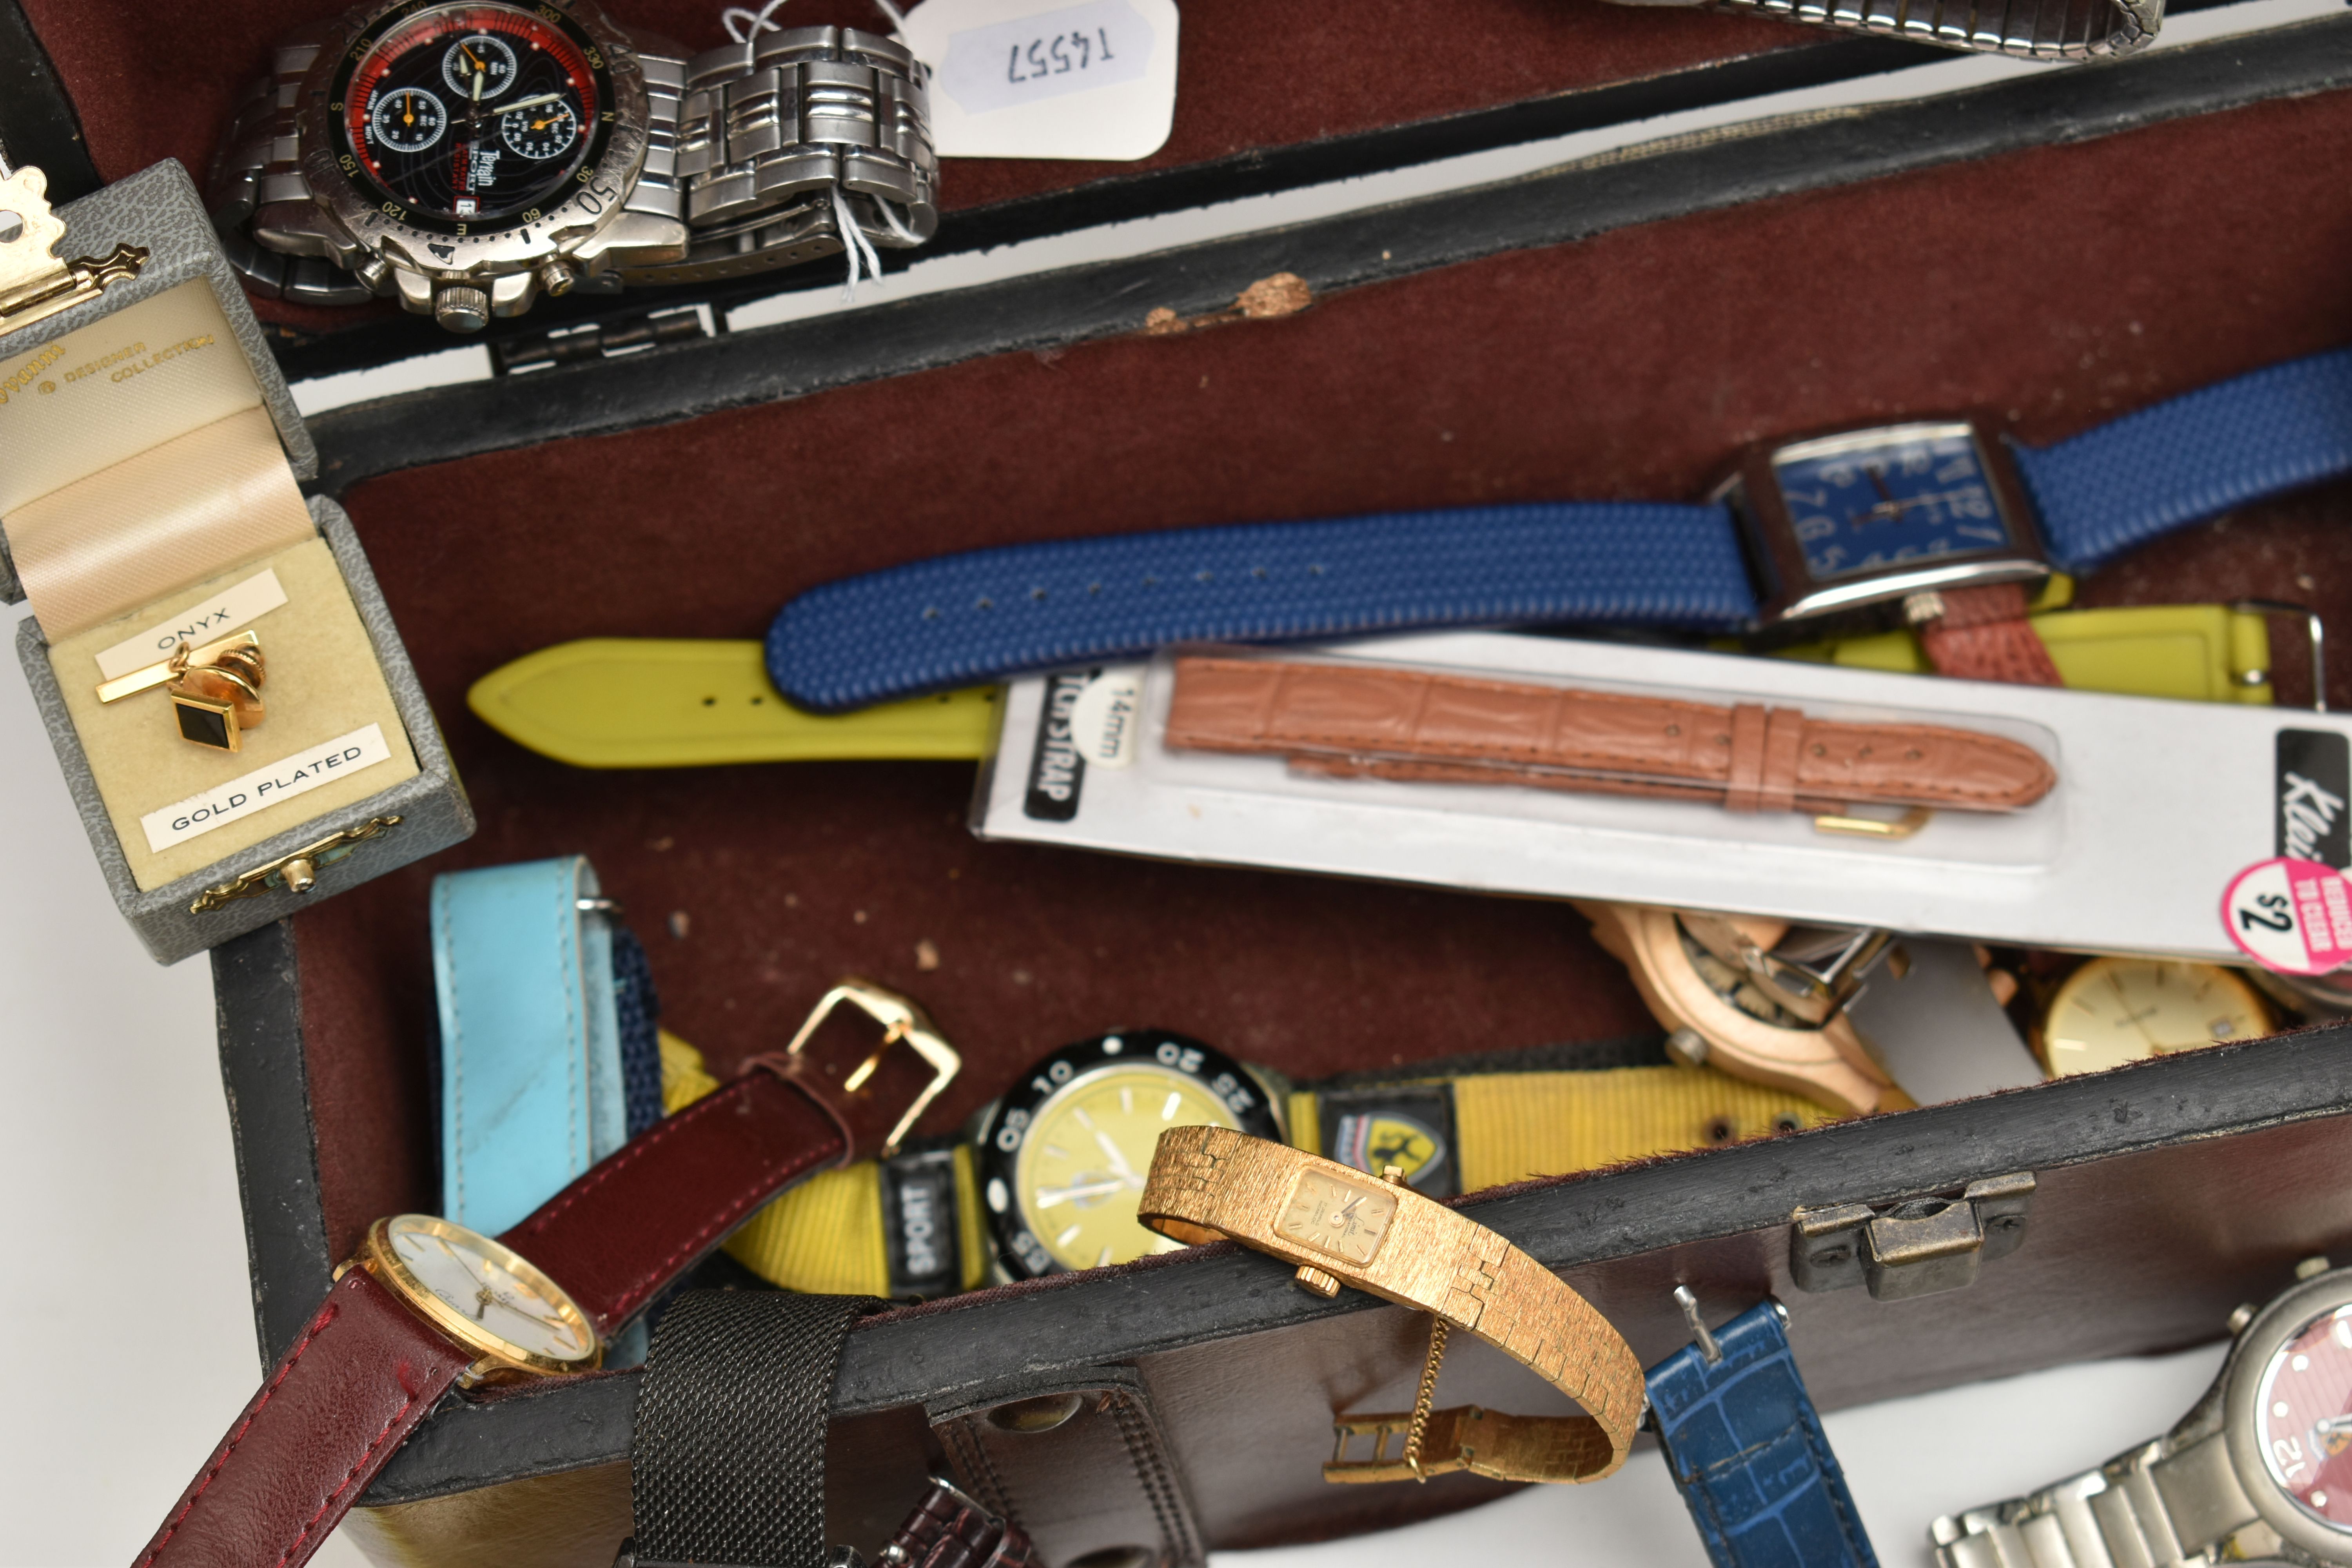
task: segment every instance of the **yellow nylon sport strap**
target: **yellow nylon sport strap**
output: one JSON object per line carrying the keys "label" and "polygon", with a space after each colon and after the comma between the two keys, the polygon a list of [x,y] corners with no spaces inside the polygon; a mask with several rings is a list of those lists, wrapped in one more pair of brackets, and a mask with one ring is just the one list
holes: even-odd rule
{"label": "yellow nylon sport strap", "polygon": [[[1664,1066],[1594,1070],[1477,1074],[1415,1081],[1452,1083],[1460,1187],[1465,1193],[1540,1175],[1556,1175],[1696,1149],[1837,1120],[1836,1112],[1808,1100],[1704,1068]],[[878,1165],[866,1162],[809,1178],[766,1206],[725,1245],[731,1257],[772,1283],[807,1292],[887,1296],[889,1289]],[[954,1149],[957,1219],[964,1289],[984,1283],[988,1248],[969,1147]],[[660,1035],[665,1112],[672,1113],[719,1087],[695,1048],[664,1030]],[[1320,1114],[1314,1090],[1297,1090],[1288,1099],[1289,1142],[1309,1152],[1321,1152]]]}
{"label": "yellow nylon sport strap", "polygon": [[[1713,1068],[1657,1066],[1592,1070],[1476,1074],[1414,1081],[1452,1084],[1459,1189],[1465,1193],[1538,1176],[1558,1175],[1730,1142],[1837,1120],[1838,1112],[1795,1095],[1730,1077]],[[1301,1089],[1289,1096],[1289,1132],[1292,1144],[1321,1153],[1320,1110],[1315,1091]]]}

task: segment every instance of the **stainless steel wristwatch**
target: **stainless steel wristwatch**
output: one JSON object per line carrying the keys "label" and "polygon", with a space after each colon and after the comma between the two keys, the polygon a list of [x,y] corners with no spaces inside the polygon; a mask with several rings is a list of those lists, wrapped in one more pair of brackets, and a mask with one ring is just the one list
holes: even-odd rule
{"label": "stainless steel wristwatch", "polygon": [[1969,52],[1996,53],[2037,59],[2078,59],[2127,54],[2149,44],[2161,27],[2165,0],[2012,0],[2005,5],[1985,5],[1974,0],[1617,0],[1631,5],[1706,5],[1722,10],[1763,14],[1787,20],[1854,32],[1892,37]]}
{"label": "stainless steel wristwatch", "polygon": [[2258,1310],[2242,1307],[2231,1322],[2238,1336],[2216,1382],[2184,1419],[2165,1436],[2029,1496],[1937,1520],[1931,1529],[1939,1568],[2099,1568],[2258,1561],[2352,1564],[2352,1268],[2331,1269],[2325,1259],[2311,1259],[2297,1270],[2301,1281]]}
{"label": "stainless steel wristwatch", "polygon": [[246,95],[213,176],[208,201],[233,262],[257,294],[334,306],[386,295],[459,332],[526,310],[539,293],[715,280],[837,254],[848,244],[906,248],[935,232],[937,174],[920,65],[892,39],[847,26],[772,30],[686,58],[639,50],[591,0],[481,0],[445,5],[379,0],[322,28],[279,44],[271,72]]}

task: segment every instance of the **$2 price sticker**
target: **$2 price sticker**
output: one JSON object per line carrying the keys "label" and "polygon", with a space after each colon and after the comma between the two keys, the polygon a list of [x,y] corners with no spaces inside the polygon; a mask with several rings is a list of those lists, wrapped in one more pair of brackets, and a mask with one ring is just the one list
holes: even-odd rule
{"label": "$2 price sticker", "polygon": [[2281,973],[2317,975],[2352,963],[2352,883],[2343,872],[2317,861],[2283,856],[2257,863],[2236,875],[2223,895],[2221,915],[2232,942],[2258,964]]}

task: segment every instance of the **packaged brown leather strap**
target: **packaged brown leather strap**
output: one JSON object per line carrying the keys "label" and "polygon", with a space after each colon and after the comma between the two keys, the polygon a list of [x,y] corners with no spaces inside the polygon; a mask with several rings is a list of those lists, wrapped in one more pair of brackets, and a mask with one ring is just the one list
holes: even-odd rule
{"label": "packaged brown leather strap", "polygon": [[1384,668],[1205,657],[1181,658],[1164,738],[1170,748],[1284,754],[1294,767],[1323,773],[1425,782],[1500,784],[1698,800],[1736,811],[1830,811],[1864,804],[1997,812],[2031,806],[2056,784],[2055,769],[2033,748],[2003,737],[1943,726],[1832,721],[1758,703],[1724,705]]}

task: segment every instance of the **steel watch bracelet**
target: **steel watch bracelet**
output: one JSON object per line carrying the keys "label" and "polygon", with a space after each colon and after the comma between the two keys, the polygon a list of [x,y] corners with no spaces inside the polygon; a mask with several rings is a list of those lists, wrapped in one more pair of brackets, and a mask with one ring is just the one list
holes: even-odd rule
{"label": "steel watch bracelet", "polygon": [[1798,22],[1886,36],[1969,51],[2040,59],[2078,59],[2127,54],[2146,46],[2161,28],[2164,0],[2006,0],[2005,4],[1985,5],[1976,0],[1715,0],[1715,8],[1759,13]]}
{"label": "steel watch bracelet", "polygon": [[2222,1433],[2215,1429],[2185,1443],[2169,1436],[2135,1447],[2104,1465],[2020,1498],[1936,1520],[1931,1529],[1938,1568],[2143,1568],[2213,1560],[2207,1553],[2259,1517],[2235,1477]]}
{"label": "steel watch bracelet", "polygon": [[[878,247],[910,248],[935,233],[937,170],[919,65],[894,40],[854,28],[824,26],[771,31],[684,59],[640,51],[647,106],[647,146],[644,166],[621,210],[686,223],[691,238],[684,259],[617,268],[626,284],[705,282],[795,264],[841,251],[833,191],[866,238]],[[208,203],[230,261],[255,293],[311,305],[352,305],[377,294],[355,269],[366,258],[329,255],[313,222],[273,224],[271,207],[293,202],[307,219],[314,198],[301,166],[299,93],[321,45],[307,34],[280,44],[268,74],[244,95],[211,181]]]}

